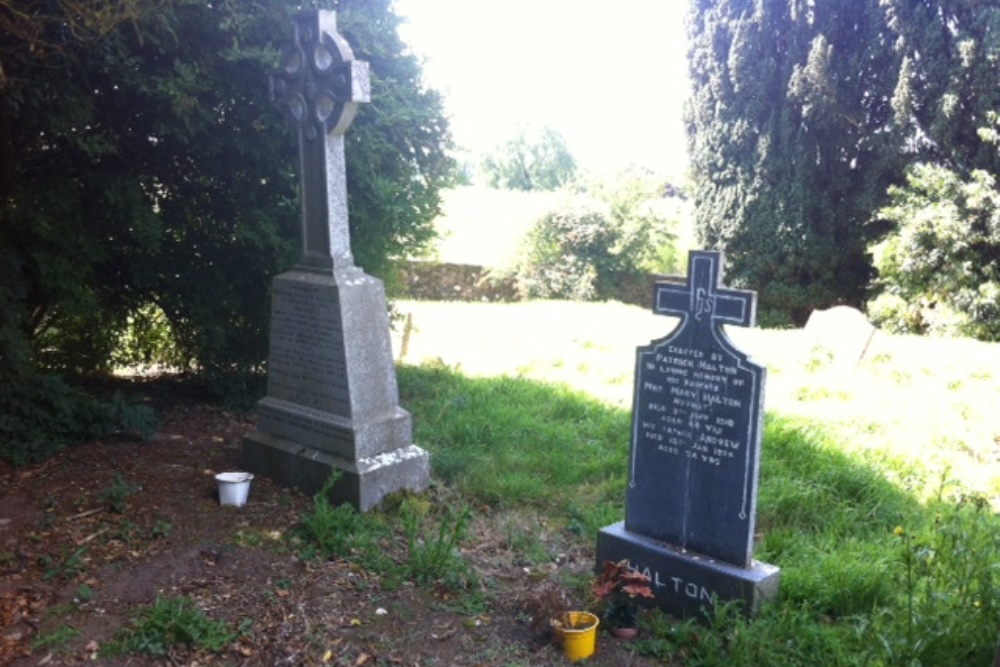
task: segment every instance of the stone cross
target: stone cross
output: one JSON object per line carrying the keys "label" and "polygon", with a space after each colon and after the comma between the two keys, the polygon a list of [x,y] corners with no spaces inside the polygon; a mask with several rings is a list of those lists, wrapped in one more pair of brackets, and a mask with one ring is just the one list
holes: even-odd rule
{"label": "stone cross", "polygon": [[270,76],[271,98],[297,130],[300,161],[303,254],[299,268],[322,272],[352,268],[354,264],[350,246],[347,206],[343,134],[351,124],[359,104],[370,100],[369,68],[366,62],[355,60],[351,48],[337,31],[335,11],[317,11],[298,15],[294,21],[294,42],[283,54],[281,68]]}

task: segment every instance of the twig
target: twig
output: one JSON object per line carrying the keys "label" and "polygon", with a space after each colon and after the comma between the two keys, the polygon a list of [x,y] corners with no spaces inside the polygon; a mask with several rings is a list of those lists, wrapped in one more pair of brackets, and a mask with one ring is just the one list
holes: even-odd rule
{"label": "twig", "polygon": [[69,521],[86,517],[95,514],[106,511],[107,510],[106,506],[85,511],[80,513],[72,516],[65,517],[60,520],[64,521]]}
{"label": "twig", "polygon": [[105,527],[101,529],[77,542],[77,546],[81,546],[101,535],[109,530],[109,527]]}

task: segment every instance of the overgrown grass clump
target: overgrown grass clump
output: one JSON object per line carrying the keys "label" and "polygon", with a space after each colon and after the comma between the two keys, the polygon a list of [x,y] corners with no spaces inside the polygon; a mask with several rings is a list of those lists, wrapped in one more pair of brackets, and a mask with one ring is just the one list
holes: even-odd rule
{"label": "overgrown grass clump", "polygon": [[[460,549],[467,537],[471,511],[466,505],[458,509],[448,502],[433,506],[425,499],[403,492],[389,498],[383,511],[361,515],[349,504],[333,505],[328,498],[339,476],[334,473],[314,496],[312,508],[302,514],[295,532],[300,555],[306,559],[320,558],[325,560],[338,559],[356,562],[369,570],[381,574],[385,585],[391,588],[405,579],[430,588],[442,587],[454,592],[472,589],[476,583],[476,577],[470,565],[461,555]],[[403,560],[393,560],[390,555],[389,543],[400,525],[405,538],[406,550]]]}
{"label": "overgrown grass clump", "polygon": [[110,655],[129,653],[146,653],[158,656],[166,656],[171,649],[178,647],[218,652],[237,639],[250,622],[243,623],[240,628],[235,629],[225,622],[211,619],[191,599],[184,597],[171,598],[159,596],[152,605],[138,609],[130,625],[119,632],[114,641],[105,648],[105,652]]}

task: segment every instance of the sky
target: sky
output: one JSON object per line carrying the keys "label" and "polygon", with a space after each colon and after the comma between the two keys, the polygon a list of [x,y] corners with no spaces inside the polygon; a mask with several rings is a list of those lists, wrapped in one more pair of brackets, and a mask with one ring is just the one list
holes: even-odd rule
{"label": "sky", "polygon": [[399,33],[423,62],[426,85],[442,92],[456,142],[474,155],[481,155],[512,136],[520,125],[549,126],[561,134],[581,167],[598,173],[615,171],[631,164],[645,166],[668,176],[681,177],[686,166],[682,113],[687,85],[683,16],[688,3],[681,0],[616,0],[612,3],[593,0],[396,0],[395,11],[406,20]]}

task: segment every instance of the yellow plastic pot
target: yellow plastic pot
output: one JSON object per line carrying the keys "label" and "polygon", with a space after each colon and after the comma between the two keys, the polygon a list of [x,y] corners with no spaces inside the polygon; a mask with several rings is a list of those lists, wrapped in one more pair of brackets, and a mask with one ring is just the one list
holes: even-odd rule
{"label": "yellow plastic pot", "polygon": [[565,656],[571,661],[577,661],[590,657],[595,651],[597,630],[600,620],[594,615],[587,612],[567,612],[561,620],[562,626],[559,631],[562,638]]}

